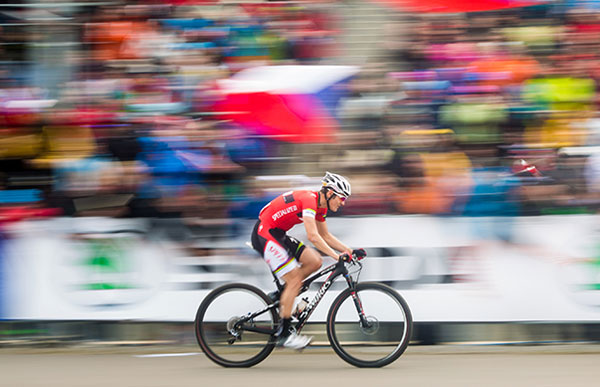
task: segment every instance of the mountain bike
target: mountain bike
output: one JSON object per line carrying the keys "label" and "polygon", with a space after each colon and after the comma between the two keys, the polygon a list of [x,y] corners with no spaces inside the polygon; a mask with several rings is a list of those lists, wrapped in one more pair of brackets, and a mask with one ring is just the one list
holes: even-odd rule
{"label": "mountain bike", "polygon": [[[334,299],[326,318],[327,337],[333,349],[343,360],[357,367],[382,367],[391,363],[400,357],[408,346],[412,331],[412,316],[407,303],[394,289],[384,284],[375,282],[359,282],[358,279],[363,266],[361,261],[367,254],[362,252],[338,261],[307,278],[300,289],[301,296],[316,279],[328,275],[312,299],[293,321],[293,329],[299,333],[319,303],[338,277],[344,277],[347,287]],[[279,295],[283,289],[282,283],[274,276],[277,290],[269,295],[253,285],[240,283],[226,284],[211,291],[200,304],[195,319],[195,332],[198,343],[209,359],[224,367],[251,367],[266,359],[276,346],[277,339],[275,335],[279,321]]]}

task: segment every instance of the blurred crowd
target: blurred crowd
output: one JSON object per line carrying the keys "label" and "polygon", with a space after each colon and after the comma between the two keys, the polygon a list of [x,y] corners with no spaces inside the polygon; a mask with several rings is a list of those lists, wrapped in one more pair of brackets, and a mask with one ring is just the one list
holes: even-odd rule
{"label": "blurred crowd", "polygon": [[[0,219],[7,220],[39,216],[86,216],[184,218],[196,221],[255,217],[264,204],[280,192],[301,186],[317,189],[324,170],[346,175],[353,184],[353,195],[340,215],[407,214],[506,216],[596,212],[600,204],[600,126],[597,85],[600,80],[600,11],[578,7],[577,2],[543,4],[531,7],[469,14],[410,14],[398,12],[381,44],[382,54],[361,64],[361,71],[351,80],[337,110],[338,125],[335,142],[294,143],[255,133],[216,114],[212,107],[221,97],[214,83],[252,66],[287,64],[332,64],[343,61],[344,53],[337,42],[342,33],[337,1],[223,3],[189,6],[157,1],[138,1],[76,8],[67,15],[45,11],[50,22],[19,28],[32,10],[3,13],[0,78]],[[55,39],[73,42],[48,50]]]}
{"label": "blurred crowd", "polygon": [[[370,151],[379,150],[379,169],[384,177],[375,186],[375,196],[392,197],[392,212],[480,216],[529,215],[596,212],[600,201],[599,149],[600,141],[598,106],[600,15],[597,2],[576,2],[551,2],[530,7],[474,13],[436,14],[425,13],[405,15],[403,20],[389,25],[385,45],[387,56],[365,66],[355,85],[355,95],[346,104],[346,111],[355,131],[371,130],[376,139],[369,151],[364,148],[364,140],[357,146],[362,155],[376,157]],[[377,211],[384,212],[390,209],[381,207]]]}
{"label": "blurred crowd", "polygon": [[255,176],[288,173],[289,146],[266,136],[259,136],[216,115],[211,108],[219,98],[215,83],[243,69],[259,65],[316,63],[335,55],[335,16],[325,2],[237,3],[211,3],[192,5],[155,1],[115,1],[76,8],[24,7],[19,11],[2,7],[3,57],[0,84],[0,206],[3,220],[18,219],[35,215],[139,217],[224,219],[233,216],[252,216],[244,209],[251,202],[263,200],[264,188],[255,182]]}

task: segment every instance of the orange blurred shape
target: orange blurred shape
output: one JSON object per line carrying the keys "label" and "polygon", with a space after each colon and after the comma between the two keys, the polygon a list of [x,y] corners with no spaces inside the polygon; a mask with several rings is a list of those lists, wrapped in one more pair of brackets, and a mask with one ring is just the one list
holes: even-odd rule
{"label": "orange blurred shape", "polygon": [[[512,75],[506,80],[497,80],[491,81],[495,84],[508,83],[516,83],[521,82],[534,76],[540,72],[540,66],[538,62],[530,58],[512,58],[508,59],[496,58],[485,58],[487,59],[476,60],[470,64],[474,71],[479,72],[491,72],[489,73],[505,72]],[[484,83],[489,83],[490,81],[484,81]]]}
{"label": "orange blurred shape", "polygon": [[394,206],[400,213],[419,214],[440,214],[447,213],[450,209],[454,199],[449,195],[444,194],[439,186],[429,181],[429,179],[425,179],[425,181],[421,186],[408,189],[400,190],[394,193]]}
{"label": "orange blurred shape", "polygon": [[125,21],[115,21],[111,22],[93,23],[86,26],[86,40],[93,43],[93,58],[97,60],[136,59],[140,59],[144,56],[137,49],[137,42],[145,37],[143,36],[152,30],[147,23],[143,22]]}

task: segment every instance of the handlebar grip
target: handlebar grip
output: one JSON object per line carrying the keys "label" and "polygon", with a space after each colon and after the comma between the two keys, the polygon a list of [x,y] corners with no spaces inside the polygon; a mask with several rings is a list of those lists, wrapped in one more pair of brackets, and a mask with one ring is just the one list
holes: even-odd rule
{"label": "handlebar grip", "polygon": [[367,254],[365,250],[361,248],[360,249],[356,249],[352,251],[352,255],[357,259],[360,260],[364,258]]}
{"label": "handlebar grip", "polygon": [[344,253],[339,256],[339,260],[340,260],[344,262],[350,262],[352,260],[352,256],[346,253]]}
{"label": "handlebar grip", "polygon": [[363,259],[367,255],[365,250],[363,249],[356,249],[352,251],[352,255],[347,254],[349,253],[344,253],[339,256],[339,260],[346,262],[359,261]]}

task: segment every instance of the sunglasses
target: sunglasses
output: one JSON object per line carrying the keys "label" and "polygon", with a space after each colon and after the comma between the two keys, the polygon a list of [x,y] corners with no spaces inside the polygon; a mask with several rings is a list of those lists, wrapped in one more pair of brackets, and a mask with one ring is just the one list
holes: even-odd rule
{"label": "sunglasses", "polygon": [[347,198],[339,195],[340,194],[335,193],[335,195],[342,201],[340,202],[345,202]]}

